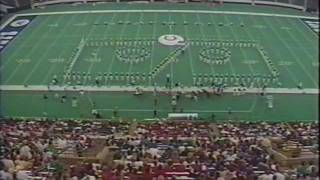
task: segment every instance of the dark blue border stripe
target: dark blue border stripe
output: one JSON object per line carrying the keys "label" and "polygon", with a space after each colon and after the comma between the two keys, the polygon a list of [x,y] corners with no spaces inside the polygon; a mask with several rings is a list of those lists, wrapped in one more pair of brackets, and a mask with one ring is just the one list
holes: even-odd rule
{"label": "dark blue border stripe", "polygon": [[313,19],[302,19],[304,18],[301,19],[304,23],[305,24],[314,32],[318,35],[319,35],[319,20]]}
{"label": "dark blue border stripe", "polygon": [[[0,30],[0,54],[10,42],[14,40],[25,27],[27,27],[36,16],[18,16],[9,22],[4,28]],[[18,26],[14,26],[15,23]],[[23,23],[24,22],[26,23]]]}

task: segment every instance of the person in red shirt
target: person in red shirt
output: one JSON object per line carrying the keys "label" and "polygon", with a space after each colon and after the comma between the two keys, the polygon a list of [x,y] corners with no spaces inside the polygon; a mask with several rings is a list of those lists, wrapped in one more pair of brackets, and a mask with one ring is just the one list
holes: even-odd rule
{"label": "person in red shirt", "polygon": [[103,171],[102,178],[102,180],[118,180],[115,174],[112,170],[113,169],[107,168],[106,167]]}
{"label": "person in red shirt", "polygon": [[139,180],[140,179],[138,173],[137,175],[137,170],[136,169],[132,169],[132,171],[131,171],[126,175],[128,176],[130,180]]}
{"label": "person in red shirt", "polygon": [[155,169],[154,173],[156,177],[157,175],[157,177],[160,176],[164,176],[165,175],[165,171],[162,166],[163,165],[158,165]]}
{"label": "person in red shirt", "polygon": [[143,172],[143,175],[142,180],[149,180],[153,179],[154,175],[153,177],[152,171],[150,167],[151,166],[146,166]]}

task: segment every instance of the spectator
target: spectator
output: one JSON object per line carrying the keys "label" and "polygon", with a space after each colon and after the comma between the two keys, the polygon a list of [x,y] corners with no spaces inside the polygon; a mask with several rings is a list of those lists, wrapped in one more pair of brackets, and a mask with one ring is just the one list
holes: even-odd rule
{"label": "spectator", "polygon": [[8,172],[5,168],[5,166],[3,162],[1,160],[0,163],[0,179],[3,180],[13,180],[13,178],[12,174]]}

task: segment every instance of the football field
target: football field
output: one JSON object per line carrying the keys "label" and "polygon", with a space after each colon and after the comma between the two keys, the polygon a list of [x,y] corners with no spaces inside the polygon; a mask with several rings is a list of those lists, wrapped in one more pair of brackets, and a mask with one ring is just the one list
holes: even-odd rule
{"label": "football field", "polygon": [[[136,118],[141,119],[157,117],[167,117],[168,113],[198,113],[201,118],[207,119],[228,120],[273,121],[317,120],[319,79],[318,34],[308,25],[308,21],[319,21],[314,17],[288,15],[277,12],[278,16],[270,13],[259,13],[204,10],[196,6],[192,9],[177,10],[153,9],[147,6],[125,10],[60,11],[27,13],[16,15],[2,24],[3,29],[22,28],[18,34],[12,38],[1,52],[0,72],[1,76],[1,115],[12,117],[93,118],[92,112],[98,112],[104,118],[110,118],[115,115],[122,118]],[[264,91],[266,96],[260,96]],[[180,99],[175,99],[177,93]]]}

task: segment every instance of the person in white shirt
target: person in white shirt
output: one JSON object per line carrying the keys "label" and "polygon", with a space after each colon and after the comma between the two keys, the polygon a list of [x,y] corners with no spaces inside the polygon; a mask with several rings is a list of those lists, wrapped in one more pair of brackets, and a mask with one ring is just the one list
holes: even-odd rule
{"label": "person in white shirt", "polygon": [[5,170],[0,170],[0,179],[3,180],[13,180],[13,176],[9,173],[4,171]]}
{"label": "person in white shirt", "polygon": [[280,172],[276,172],[275,174],[274,172],[275,180],[285,180],[285,176],[281,173]]}
{"label": "person in white shirt", "polygon": [[0,162],[0,180],[13,180],[13,178],[12,174],[8,173],[5,169],[5,166],[3,162],[1,160]]}
{"label": "person in white shirt", "polygon": [[97,179],[93,176],[87,175],[82,178],[80,179],[83,180],[95,180]]}
{"label": "person in white shirt", "polygon": [[32,158],[31,149],[25,142],[24,145],[21,147],[19,152],[20,156],[27,157],[25,158],[31,159]]}
{"label": "person in white shirt", "polygon": [[266,173],[259,176],[258,179],[259,180],[273,180],[273,176],[275,175],[271,174],[273,173],[267,172]]}
{"label": "person in white shirt", "polygon": [[151,148],[148,150],[146,151],[152,155],[152,157],[160,157],[159,152],[160,154],[160,150],[156,148]]}
{"label": "person in white shirt", "polygon": [[28,174],[24,171],[18,171],[16,175],[16,179],[19,180],[25,180],[29,178]]}
{"label": "person in white shirt", "polygon": [[133,162],[133,166],[137,168],[142,167],[143,167],[143,161],[139,160]]}
{"label": "person in white shirt", "polygon": [[64,138],[58,138],[57,140],[57,144],[59,148],[64,149],[67,147],[67,140]]}
{"label": "person in white shirt", "polygon": [[42,141],[40,140],[38,140],[34,143],[35,145],[38,149],[40,152],[44,152],[44,149],[48,147],[48,144],[46,144]]}
{"label": "person in white shirt", "polygon": [[1,160],[4,166],[4,169],[8,171],[9,173],[13,173],[15,169],[15,166],[13,160],[8,156],[5,157]]}

